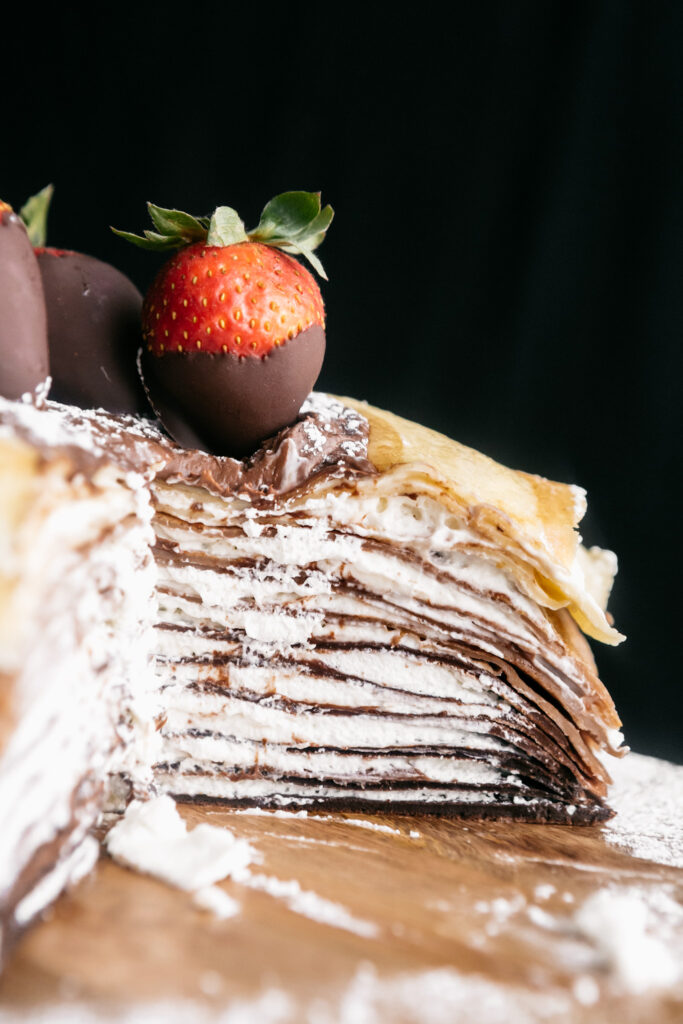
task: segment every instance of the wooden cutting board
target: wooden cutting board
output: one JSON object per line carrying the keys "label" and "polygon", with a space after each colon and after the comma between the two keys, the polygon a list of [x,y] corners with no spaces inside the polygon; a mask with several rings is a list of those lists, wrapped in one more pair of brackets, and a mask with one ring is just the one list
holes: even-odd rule
{"label": "wooden cutting board", "polygon": [[621,811],[611,826],[584,828],[463,822],[425,817],[233,812],[212,807],[184,807],[181,812],[191,826],[203,820],[226,827],[252,844],[260,861],[252,866],[252,884],[221,883],[240,908],[224,921],[197,907],[190,896],[102,859],[95,873],[69,894],[23,939],[0,984],[0,1022],[129,1020],[154,1021],[296,1022],[362,1024],[413,1022],[617,1021],[670,1022],[683,1020],[683,769],[633,754],[616,766],[612,803]]}

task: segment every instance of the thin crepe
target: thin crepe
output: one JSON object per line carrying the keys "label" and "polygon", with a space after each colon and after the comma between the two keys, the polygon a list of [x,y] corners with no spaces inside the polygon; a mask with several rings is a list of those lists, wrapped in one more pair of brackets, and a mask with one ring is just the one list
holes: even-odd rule
{"label": "thin crepe", "polygon": [[604,611],[618,565],[615,554],[598,548],[584,549],[577,527],[586,510],[585,491],[577,486],[560,484],[532,474],[508,469],[484,455],[423,426],[357,400],[345,397],[338,400],[365,416],[370,425],[368,458],[381,474],[358,485],[390,493],[424,494],[436,499],[497,548],[497,563],[512,571],[521,590],[547,609],[567,608],[575,621],[588,636],[614,646],[625,638],[611,626]]}

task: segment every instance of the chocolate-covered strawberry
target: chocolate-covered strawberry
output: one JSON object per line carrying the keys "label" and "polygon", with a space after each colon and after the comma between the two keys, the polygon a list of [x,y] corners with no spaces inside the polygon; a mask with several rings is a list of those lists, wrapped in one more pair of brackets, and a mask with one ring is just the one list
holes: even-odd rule
{"label": "chocolate-covered strawberry", "polygon": [[106,262],[82,253],[45,246],[47,212],[52,194],[52,185],[28,201],[21,211],[34,245],[45,295],[52,384],[50,398],[84,408],[103,408],[116,413],[143,413],[150,411],[136,370],[136,355],[141,343],[140,317],[142,305],[142,295],[133,283],[121,272]]}
{"label": "chocolate-covered strawberry", "polygon": [[26,393],[34,392],[45,384],[49,369],[46,311],[40,272],[34,251],[23,222],[7,203],[0,201],[0,396],[16,400]]}
{"label": "chocolate-covered strawberry", "polygon": [[179,443],[221,454],[242,455],[253,451],[259,443],[293,421],[319,374],[325,351],[324,306],[315,278],[291,253],[303,254],[323,277],[323,269],[313,251],[322,240],[334,214],[330,206],[322,209],[318,193],[288,192],[267,203],[257,227],[248,233],[234,209],[219,207],[211,218],[201,218],[147,204],[156,231],[145,231],[145,237],[116,232],[146,249],[180,249],[162,268],[144,299],[142,322],[144,342],[140,366],[150,400],[164,426]]}

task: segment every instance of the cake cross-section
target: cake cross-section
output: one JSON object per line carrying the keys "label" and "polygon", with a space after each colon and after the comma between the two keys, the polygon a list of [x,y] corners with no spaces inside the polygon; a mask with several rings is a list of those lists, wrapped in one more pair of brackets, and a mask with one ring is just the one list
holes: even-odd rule
{"label": "cake cross-section", "polygon": [[271,807],[386,810],[571,823],[591,823],[610,817],[603,753],[620,750],[619,720],[582,633],[611,644],[621,639],[604,612],[617,561],[610,552],[583,549],[576,528],[586,504],[581,490],[514,471],[425,428],[353,400],[313,394],[295,421],[244,461],[181,448],[145,419],[85,411],[53,403],[0,401],[3,536],[0,790],[4,786],[0,913],[26,920],[88,862],[87,832],[104,805],[122,808],[131,796],[157,791],[185,800]]}

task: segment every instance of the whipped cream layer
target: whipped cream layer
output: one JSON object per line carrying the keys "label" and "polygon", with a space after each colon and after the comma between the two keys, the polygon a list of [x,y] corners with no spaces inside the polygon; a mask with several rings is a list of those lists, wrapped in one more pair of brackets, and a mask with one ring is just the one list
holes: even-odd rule
{"label": "whipped cream layer", "polygon": [[154,641],[156,671],[164,713],[161,755],[154,771],[158,786],[177,797],[270,805],[392,807],[561,821],[592,821],[610,816],[603,802],[608,777],[594,750],[611,744],[610,699],[605,700],[592,669],[567,639],[575,628],[566,611],[550,612],[525,595],[498,561],[495,547],[430,497],[372,493],[372,480],[333,482],[265,504],[152,481],[159,616]]}

